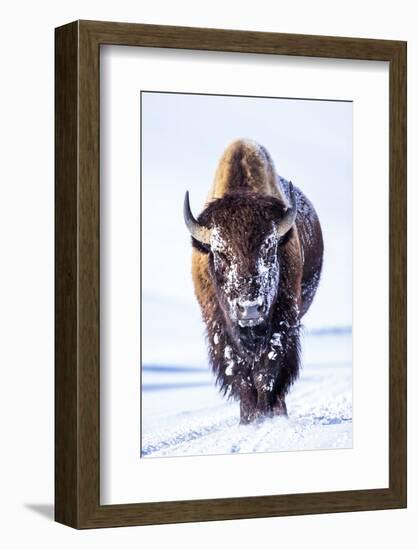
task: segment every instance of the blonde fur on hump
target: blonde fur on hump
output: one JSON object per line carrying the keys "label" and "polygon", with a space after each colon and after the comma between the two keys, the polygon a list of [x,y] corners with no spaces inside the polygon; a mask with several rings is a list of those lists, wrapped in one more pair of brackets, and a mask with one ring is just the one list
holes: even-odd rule
{"label": "blonde fur on hump", "polygon": [[227,193],[236,189],[237,191],[237,185],[235,179],[237,173],[242,174],[245,184],[244,186],[249,190],[268,195],[274,196],[280,199],[285,203],[287,202],[285,195],[282,190],[273,162],[267,150],[254,141],[247,139],[238,139],[230,144],[226,149],[221,157],[216,171],[213,185],[207,197],[207,203],[215,199],[223,197]]}

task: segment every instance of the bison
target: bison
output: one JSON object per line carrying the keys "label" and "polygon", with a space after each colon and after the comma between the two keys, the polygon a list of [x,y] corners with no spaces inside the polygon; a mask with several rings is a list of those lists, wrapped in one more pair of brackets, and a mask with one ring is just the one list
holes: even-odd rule
{"label": "bison", "polygon": [[223,393],[240,401],[240,422],[247,423],[277,415],[288,415],[285,400],[288,390],[299,374],[300,362],[300,321],[309,308],[317,290],[321,274],[323,254],[322,232],[318,217],[311,203],[301,191],[276,173],[273,162],[267,150],[256,142],[242,139],[234,142],[223,153],[203,212],[195,219],[191,211],[187,191],[184,203],[184,219],[192,238],[192,273],[195,292],[206,325],[210,361],[218,384]]}

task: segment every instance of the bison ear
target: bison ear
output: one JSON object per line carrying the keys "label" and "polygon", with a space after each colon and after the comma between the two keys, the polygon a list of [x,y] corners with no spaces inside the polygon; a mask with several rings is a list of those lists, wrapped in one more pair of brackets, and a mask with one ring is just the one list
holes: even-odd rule
{"label": "bison ear", "polygon": [[202,246],[206,251],[210,250],[211,229],[208,228],[203,225],[199,224],[192,214],[189,201],[189,193],[190,192],[186,191],[184,202],[183,212],[184,218],[185,223],[190,233],[194,240]]}
{"label": "bison ear", "polygon": [[297,209],[296,198],[294,188],[292,182],[289,182],[289,205],[286,210],[283,216],[277,224],[277,231],[280,238],[284,237],[292,227],[295,222],[296,217],[297,213]]}

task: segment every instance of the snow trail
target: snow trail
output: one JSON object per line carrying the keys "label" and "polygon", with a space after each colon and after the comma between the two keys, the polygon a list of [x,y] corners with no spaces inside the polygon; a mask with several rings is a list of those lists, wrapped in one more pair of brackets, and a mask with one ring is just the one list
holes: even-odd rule
{"label": "snow trail", "polygon": [[307,335],[304,342],[305,354],[301,374],[287,398],[288,418],[276,417],[251,425],[239,425],[239,403],[225,400],[217,393],[209,368],[195,368],[159,366],[145,366],[143,370],[142,411],[142,435],[141,456],[145,458],[158,457],[263,452],[348,448],[352,447],[352,389],[351,332]]}

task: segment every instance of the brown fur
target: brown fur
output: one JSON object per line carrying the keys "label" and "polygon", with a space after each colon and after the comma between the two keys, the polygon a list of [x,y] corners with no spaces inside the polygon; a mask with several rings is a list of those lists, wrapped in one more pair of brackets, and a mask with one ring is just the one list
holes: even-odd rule
{"label": "brown fur", "polygon": [[[241,400],[241,421],[246,422],[270,414],[286,414],[285,396],[290,386],[298,375],[299,365],[299,321],[311,304],[319,281],[322,262],[323,246],[320,225],[316,213],[306,197],[296,188],[298,212],[295,224],[283,239],[278,248],[279,265],[283,267],[280,277],[278,294],[269,319],[267,339],[273,334],[280,334],[282,346],[276,360],[269,359],[267,348],[255,362],[239,357],[239,369],[233,376],[227,374],[223,351],[230,346],[235,354],[239,355],[232,337],[233,328],[222,306],[218,288],[215,281],[212,254],[193,240],[192,261],[192,273],[195,291],[207,328],[211,361],[222,391]],[[222,155],[203,213],[199,216],[199,223],[206,226],[220,225],[233,241],[239,242],[239,270],[243,273],[249,273],[256,254],[256,248],[273,221],[283,215],[288,204],[288,200],[269,154],[265,148],[250,140],[238,140],[231,144]],[[221,325],[220,343],[216,345],[216,329],[212,327]],[[239,212],[239,217],[233,216],[233,212]]]}
{"label": "brown fur", "polygon": [[225,194],[244,189],[268,195],[273,196],[286,202],[286,198],[279,186],[277,187],[276,174],[272,159],[266,149],[254,142],[249,140],[237,140],[226,149],[221,158],[216,172],[214,182],[207,199],[207,203],[214,199],[223,197]]}
{"label": "brown fur", "polygon": [[[220,160],[215,175],[214,182],[206,200],[206,207],[215,199],[221,198],[225,195],[234,191],[249,189],[262,194],[273,196],[287,204],[287,200],[278,180],[273,162],[265,148],[250,140],[242,139],[234,142],[227,147]],[[214,299],[214,291],[208,269],[208,255],[193,247],[192,254],[192,273],[196,296],[203,310],[205,320],[204,311]],[[301,257],[300,242],[296,226],[293,231],[290,247],[290,253],[293,262],[299,262]]]}

